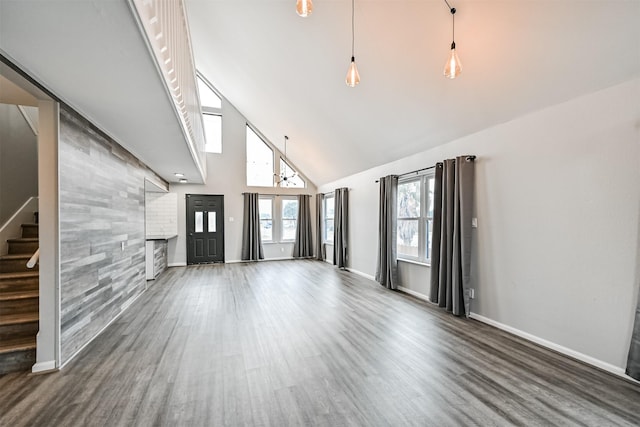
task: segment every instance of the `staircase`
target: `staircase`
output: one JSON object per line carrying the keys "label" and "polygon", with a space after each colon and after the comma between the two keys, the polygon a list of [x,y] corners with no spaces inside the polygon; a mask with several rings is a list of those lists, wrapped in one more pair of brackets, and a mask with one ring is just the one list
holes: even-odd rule
{"label": "staircase", "polygon": [[12,372],[30,370],[36,359],[36,337],[39,327],[39,273],[37,264],[33,269],[28,269],[26,265],[33,254],[39,247],[37,224],[22,224],[22,238],[7,240],[9,247],[8,255],[0,256],[0,375]]}

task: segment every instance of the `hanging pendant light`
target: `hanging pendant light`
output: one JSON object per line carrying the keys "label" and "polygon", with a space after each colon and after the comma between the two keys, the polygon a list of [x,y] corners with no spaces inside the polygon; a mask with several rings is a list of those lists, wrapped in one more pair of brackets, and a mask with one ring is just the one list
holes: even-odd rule
{"label": "hanging pendant light", "polygon": [[285,135],[284,147],[285,147],[284,159],[285,168],[281,169],[280,174],[274,174],[274,176],[278,178],[276,184],[281,187],[295,186],[298,184],[293,180],[298,176],[298,172],[292,170],[292,174],[290,175],[287,174],[287,169],[291,169],[287,156],[287,143],[289,138]]}
{"label": "hanging pendant light", "polygon": [[455,18],[456,8],[449,8],[452,15],[452,38],[451,49],[449,57],[445,65],[444,70],[444,76],[453,79],[457,77],[461,72],[462,70],[462,65],[456,53],[455,38]]}
{"label": "hanging pendant light", "polygon": [[355,33],[354,28],[354,0],[352,0],[352,52],[351,61],[346,78],[346,84],[350,87],[355,87],[360,82],[360,78],[355,61],[354,50]]}
{"label": "hanging pendant light", "polygon": [[307,17],[312,14],[313,10],[313,5],[312,0],[297,0],[296,10],[298,15],[302,17]]}

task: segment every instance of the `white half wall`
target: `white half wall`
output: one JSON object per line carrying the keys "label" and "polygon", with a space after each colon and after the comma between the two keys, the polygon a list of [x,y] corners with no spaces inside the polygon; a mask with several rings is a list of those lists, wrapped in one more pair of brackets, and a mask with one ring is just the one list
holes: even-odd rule
{"label": "white half wall", "polygon": [[[326,192],[342,186],[350,187],[350,268],[371,275],[375,274],[376,262],[378,206],[378,185],[373,182],[381,176],[401,173],[432,165],[441,160],[465,154],[476,154],[475,207],[478,225],[473,238],[472,285],[476,290],[471,310],[483,317],[619,368],[625,368],[639,283],[640,133],[640,78],[622,84],[559,104],[462,138],[442,146],[320,186],[319,191]],[[400,262],[399,270],[401,285],[411,291],[428,295],[430,267]]]}
{"label": "white half wall", "polygon": [[[223,99],[222,138],[223,143],[222,154],[207,154],[207,181],[204,185],[171,183],[170,192],[177,194],[178,202],[178,237],[169,241],[168,250],[168,262],[170,266],[186,265],[186,215],[185,194],[196,194],[224,195],[225,235],[225,262],[232,262],[241,260],[243,205],[243,192],[257,192],[261,194],[284,194],[288,195],[307,194],[313,195],[317,192],[314,184],[307,180],[307,188],[288,188],[246,187],[246,119],[230,103]],[[281,259],[292,258],[293,243],[270,243],[263,245],[265,259]],[[315,218],[315,200],[313,197],[310,203],[312,219]]]}

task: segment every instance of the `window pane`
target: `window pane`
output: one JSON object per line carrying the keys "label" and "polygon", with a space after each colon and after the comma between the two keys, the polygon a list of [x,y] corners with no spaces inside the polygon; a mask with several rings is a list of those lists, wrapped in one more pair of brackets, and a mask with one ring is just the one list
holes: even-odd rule
{"label": "window pane", "polygon": [[298,200],[282,199],[282,219],[297,219],[298,209]]}
{"label": "window pane", "polygon": [[204,227],[203,226],[203,212],[195,212],[195,233],[199,233],[203,232]]}
{"label": "window pane", "polygon": [[221,133],[222,129],[222,117],[218,115],[207,114],[203,114],[203,121],[206,141],[205,146],[205,151],[209,153],[222,153],[222,138]]}
{"label": "window pane", "polygon": [[299,175],[297,175],[296,171],[292,168],[281,158],[280,161],[280,172],[281,174],[279,178],[280,182],[280,187],[297,187],[304,188],[306,183]]}
{"label": "window pane", "polygon": [[273,229],[272,225],[273,211],[273,199],[269,198],[259,198],[259,210],[261,230],[261,241],[273,241]]}
{"label": "window pane", "polygon": [[273,239],[273,235],[272,233],[273,229],[272,224],[272,220],[268,219],[270,220],[262,220],[260,221],[261,229],[261,240],[264,241],[272,241]]}
{"label": "window pane", "polygon": [[398,254],[409,255],[407,256],[418,257],[419,255],[419,231],[418,233],[419,225],[418,220],[406,220],[398,219],[397,224],[397,248]]}
{"label": "window pane", "polygon": [[420,216],[420,180],[403,183],[398,185],[397,211],[398,218],[416,218]]}
{"label": "window pane", "polygon": [[272,219],[273,211],[272,207],[273,205],[273,200],[264,198],[266,199],[261,198],[260,200],[259,198],[259,211],[260,219]]}
{"label": "window pane", "polygon": [[296,220],[283,220],[282,223],[283,224],[282,231],[282,240],[295,240],[296,226]]}
{"label": "window pane", "polygon": [[325,199],[325,218],[329,218],[333,219],[334,217],[334,197],[328,197],[326,198]]}
{"label": "window pane", "polygon": [[434,202],[434,188],[435,178],[431,177],[427,179],[428,198],[428,202],[427,217],[429,218],[433,218]]}
{"label": "window pane", "polygon": [[325,219],[325,237],[326,241],[331,242],[333,242],[334,236],[334,221],[331,217],[331,219]]}
{"label": "window pane", "polygon": [[209,86],[198,76],[197,80],[200,99],[201,105],[202,107],[221,108],[221,100]]}
{"label": "window pane", "polygon": [[274,159],[273,150],[247,125],[246,131],[247,186],[257,186],[274,187]]}
{"label": "window pane", "polygon": [[208,232],[216,232],[216,212],[208,212]]}

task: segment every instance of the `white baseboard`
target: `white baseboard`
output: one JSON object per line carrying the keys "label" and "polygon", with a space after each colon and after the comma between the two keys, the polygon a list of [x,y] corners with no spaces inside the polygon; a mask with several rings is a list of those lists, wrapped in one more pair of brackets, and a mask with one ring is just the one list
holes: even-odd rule
{"label": "white baseboard", "polygon": [[350,268],[347,268],[346,270],[353,273],[371,280],[374,281],[375,281],[375,276],[370,275],[362,272],[358,270]]}
{"label": "white baseboard", "polygon": [[478,314],[471,312],[469,317],[473,319],[500,329],[557,352],[616,375],[640,384],[639,382],[626,375],[624,369],[584,354],[563,346],[515,328]]}
{"label": "white baseboard", "polygon": [[398,290],[413,296],[421,300],[423,300],[430,303],[431,302],[428,296],[405,287],[400,286],[399,285]]}
{"label": "white baseboard", "polygon": [[54,360],[49,360],[51,361],[39,362],[33,365],[32,369],[32,373],[44,373],[48,372],[55,371],[57,370],[56,365],[56,361]]}
{"label": "white baseboard", "polygon": [[177,262],[173,263],[168,263],[168,267],[183,267],[187,265],[186,262]]}

